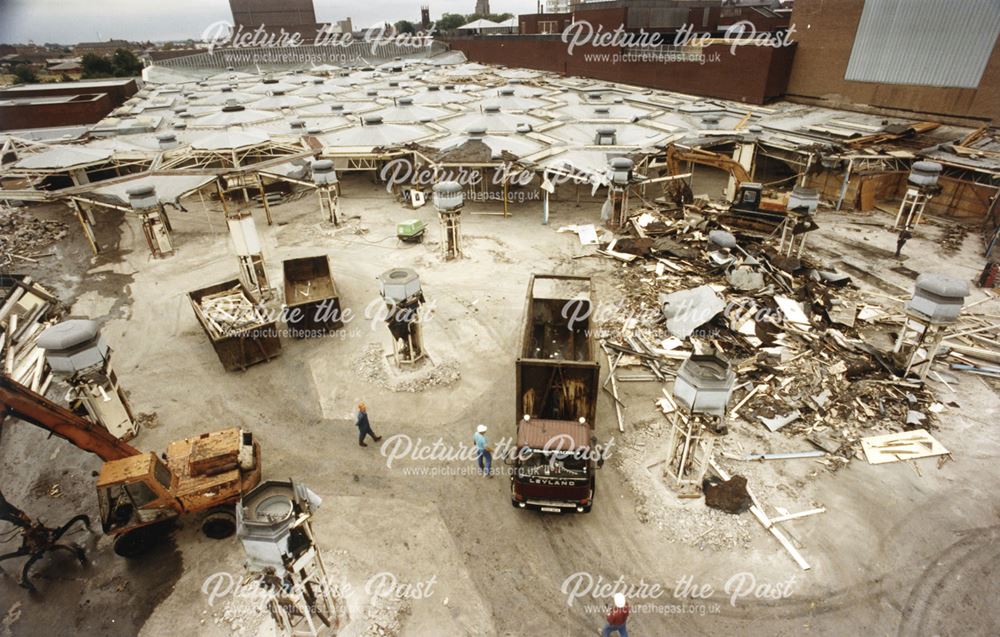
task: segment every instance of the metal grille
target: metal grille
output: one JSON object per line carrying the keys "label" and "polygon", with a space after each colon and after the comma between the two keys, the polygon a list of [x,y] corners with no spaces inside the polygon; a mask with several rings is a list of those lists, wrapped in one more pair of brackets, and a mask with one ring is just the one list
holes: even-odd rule
{"label": "metal grille", "polygon": [[866,0],[845,76],[845,80],[913,85],[968,88],[977,88],[1000,33],[1000,0]]}

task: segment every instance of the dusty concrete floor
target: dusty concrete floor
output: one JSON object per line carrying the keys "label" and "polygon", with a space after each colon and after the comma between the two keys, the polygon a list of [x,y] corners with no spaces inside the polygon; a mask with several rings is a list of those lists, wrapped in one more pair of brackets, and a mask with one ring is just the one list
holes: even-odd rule
{"label": "dusty concrete floor", "polygon": [[[559,225],[596,221],[599,205],[556,203],[549,228],[541,225],[538,203],[518,207],[511,219],[467,213],[463,219],[468,259],[443,264],[432,245],[399,246],[394,237],[395,222],[415,216],[431,221],[432,210],[407,211],[359,176],[345,179],[344,212],[357,218],[338,231],[323,223],[311,197],[275,207],[273,227],[257,216],[273,281],[279,281],[281,258],[329,253],[343,301],[360,313],[379,296],[375,276],[392,266],[417,268],[436,314],[425,330],[426,346],[436,361],[457,360],[462,378],[453,385],[407,395],[382,390],[354,374],[354,362],[368,343],[389,344],[381,322],[358,320],[332,338],[284,342],[280,358],[240,373],[225,373],[194,317],[186,292],[236,275],[222,221],[193,204],[191,213],[173,213],[178,254],[165,260],[150,259],[136,224],[110,215],[101,222],[102,242],[116,249],[92,260],[80,238],[69,238],[39,274],[72,303],[72,314],[99,319],[115,352],[116,369],[137,411],[158,413],[160,426],[143,430],[133,445],[159,451],[176,438],[235,425],[252,430],[264,445],[264,476],[302,480],[325,499],[314,521],[327,561],[354,590],[347,603],[353,620],[342,635],[363,635],[367,580],[386,571],[403,583],[433,583],[429,595],[408,601],[400,635],[592,635],[603,621],[585,598],[568,605],[563,582],[575,574],[663,586],[661,596],[633,599],[632,635],[844,635],[863,631],[880,635],[994,635],[1000,619],[991,591],[999,590],[1000,506],[992,484],[1000,472],[993,459],[1000,450],[1000,398],[982,379],[966,375],[944,399],[953,401],[935,435],[953,452],[954,460],[938,468],[932,459],[918,475],[905,463],[872,467],[858,460],[834,475],[799,462],[774,467],[767,476],[780,504],[794,510],[820,502],[827,513],[787,524],[813,568],[802,573],[772,538],[749,519],[750,548],[702,550],[637,519],[634,495],[613,462],[601,471],[594,511],[586,516],[550,517],[511,509],[506,479],[463,475],[413,475],[412,468],[463,469],[466,463],[401,460],[388,469],[378,447],[358,448],[351,413],[358,399],[366,400],[375,430],[385,436],[402,433],[426,442],[467,443],[476,424],[486,423],[495,437],[513,432],[513,363],[529,273],[551,271],[593,275],[599,296],[611,289],[618,263],[599,258],[571,259],[582,251],[574,235],[555,233]],[[208,541],[188,522],[155,554],[136,564],[116,558],[107,539],[80,533],[73,538],[89,546],[90,566],[47,559],[36,568],[37,597],[17,588],[11,564],[3,566],[0,635],[202,635],[255,634],[259,625],[223,620],[226,599],[212,599],[203,591],[216,573],[242,574],[242,551],[236,540]],[[3,425],[0,456],[4,495],[33,515],[54,524],[80,511],[98,517],[91,476],[99,461],[24,423]],[[884,218],[823,214],[814,253],[846,268],[867,289],[896,297],[913,284],[907,274],[892,270],[895,236],[881,229]],[[928,227],[907,245],[905,265],[916,272],[936,268],[967,278],[978,274],[980,243],[970,235],[963,251],[946,258],[935,249],[936,229]],[[627,423],[662,421],[652,404],[658,385],[626,382]],[[746,572],[760,592],[731,602],[725,585]],[[614,435],[612,405],[602,395],[597,424],[602,439]],[[708,599],[675,596],[678,580],[692,580]],[[784,584],[787,598],[768,599],[768,590]],[[53,483],[60,486],[60,497],[47,495]]]}

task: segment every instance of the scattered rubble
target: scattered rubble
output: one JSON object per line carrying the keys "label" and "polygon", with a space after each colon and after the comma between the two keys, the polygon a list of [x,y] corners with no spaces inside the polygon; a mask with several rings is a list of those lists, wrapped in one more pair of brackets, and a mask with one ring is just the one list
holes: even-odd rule
{"label": "scattered rubble", "polygon": [[278,633],[277,627],[266,607],[264,597],[236,595],[226,597],[221,615],[215,617],[215,623],[226,625],[235,637],[277,637]]}
{"label": "scattered rubble", "polygon": [[62,239],[69,232],[65,222],[53,220],[47,221],[40,220],[19,209],[0,203],[0,267],[19,263],[23,266],[27,262],[32,263],[42,256],[39,252],[53,243]]}
{"label": "scattered rubble", "polygon": [[365,608],[364,617],[365,624],[361,636],[366,637],[394,637],[401,634],[405,619],[411,611],[409,600],[397,597],[384,595],[373,595],[370,602]]}
{"label": "scattered rubble", "polygon": [[63,306],[51,292],[33,281],[30,276],[4,275],[0,277],[0,370],[5,375],[41,394],[46,392],[52,380],[44,350],[36,345],[39,336],[46,328],[55,323],[64,311]]}
{"label": "scattered rubble", "polygon": [[733,515],[704,506],[696,500],[679,499],[668,490],[664,482],[662,460],[669,438],[667,426],[658,423],[640,422],[631,424],[618,447],[615,464],[636,498],[636,511],[641,522],[647,523],[664,532],[663,537],[671,541],[697,547],[703,550],[717,550],[750,547],[755,526],[751,518],[745,515]]}
{"label": "scattered rubble", "polygon": [[[828,264],[817,262],[807,250],[778,252],[775,237],[783,228],[769,235],[730,226],[734,216],[724,207],[699,200],[695,205],[647,207],[633,211],[628,224],[609,240],[603,233],[597,254],[611,259],[621,311],[600,317],[599,329],[614,377],[663,384],[661,397],[653,399],[666,421],[628,424],[617,465],[636,494],[638,516],[675,540],[704,548],[729,548],[749,545],[755,519],[805,571],[811,566],[776,523],[825,511],[822,507],[791,514],[777,506],[770,516],[766,491],[781,487],[782,472],[762,468],[791,462],[819,464],[834,472],[852,461],[881,454],[881,462],[948,453],[925,430],[936,429],[943,406],[932,389],[913,373],[908,356],[897,352],[899,331],[907,329],[904,299],[865,293]],[[670,392],[682,361],[709,351],[721,351],[737,374],[724,434],[716,443],[716,456],[738,461],[741,476],[730,477],[711,457],[712,441],[706,442],[712,471],[701,485],[706,507],[661,467],[676,443],[669,435],[671,419],[684,418]],[[1000,377],[1000,351],[982,336],[996,332],[997,322],[964,310],[937,355],[953,358],[952,369]],[[921,361],[929,356],[909,327],[908,337]],[[705,462],[684,450],[681,462]],[[946,382],[945,377],[933,369],[929,378]],[[801,494],[795,493],[792,506],[801,507]],[[649,373],[636,375],[629,370],[640,368]],[[885,446],[872,450],[869,440]],[[752,516],[730,515],[749,510]]]}
{"label": "scattered rubble", "polygon": [[356,375],[384,389],[402,393],[414,393],[437,387],[445,387],[457,382],[461,376],[459,365],[456,361],[448,360],[435,363],[423,361],[414,366],[412,370],[391,368],[386,357],[386,353],[378,343],[368,344],[360,357],[354,359],[353,367]]}

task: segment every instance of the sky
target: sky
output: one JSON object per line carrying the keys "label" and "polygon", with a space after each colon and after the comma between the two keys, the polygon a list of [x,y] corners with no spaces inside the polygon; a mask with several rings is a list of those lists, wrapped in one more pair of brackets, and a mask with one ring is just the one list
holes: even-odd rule
{"label": "sky", "polygon": [[[143,41],[147,40],[198,39],[208,26],[220,20],[232,21],[228,0],[0,0],[0,43],[53,42],[68,44],[84,41],[119,39]],[[433,20],[445,12],[467,14],[475,12],[476,0],[370,0],[366,2],[347,2],[332,0],[314,0],[318,21],[325,22],[351,17],[355,27],[364,27],[386,20],[393,22],[402,19],[419,22],[421,4],[429,4]],[[490,0],[493,13],[533,13],[536,7],[536,0]]]}

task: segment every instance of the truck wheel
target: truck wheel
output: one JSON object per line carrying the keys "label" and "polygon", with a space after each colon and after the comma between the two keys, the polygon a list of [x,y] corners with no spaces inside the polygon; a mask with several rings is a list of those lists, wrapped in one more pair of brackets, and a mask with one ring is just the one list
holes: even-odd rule
{"label": "truck wheel", "polygon": [[235,515],[233,511],[227,509],[221,510],[216,509],[207,514],[203,519],[201,528],[204,535],[212,539],[224,539],[232,536],[236,530],[236,524]]}
{"label": "truck wheel", "polygon": [[115,540],[113,549],[117,555],[126,558],[136,558],[146,553],[162,540],[171,526],[169,522],[162,522],[137,528],[119,535]]}

